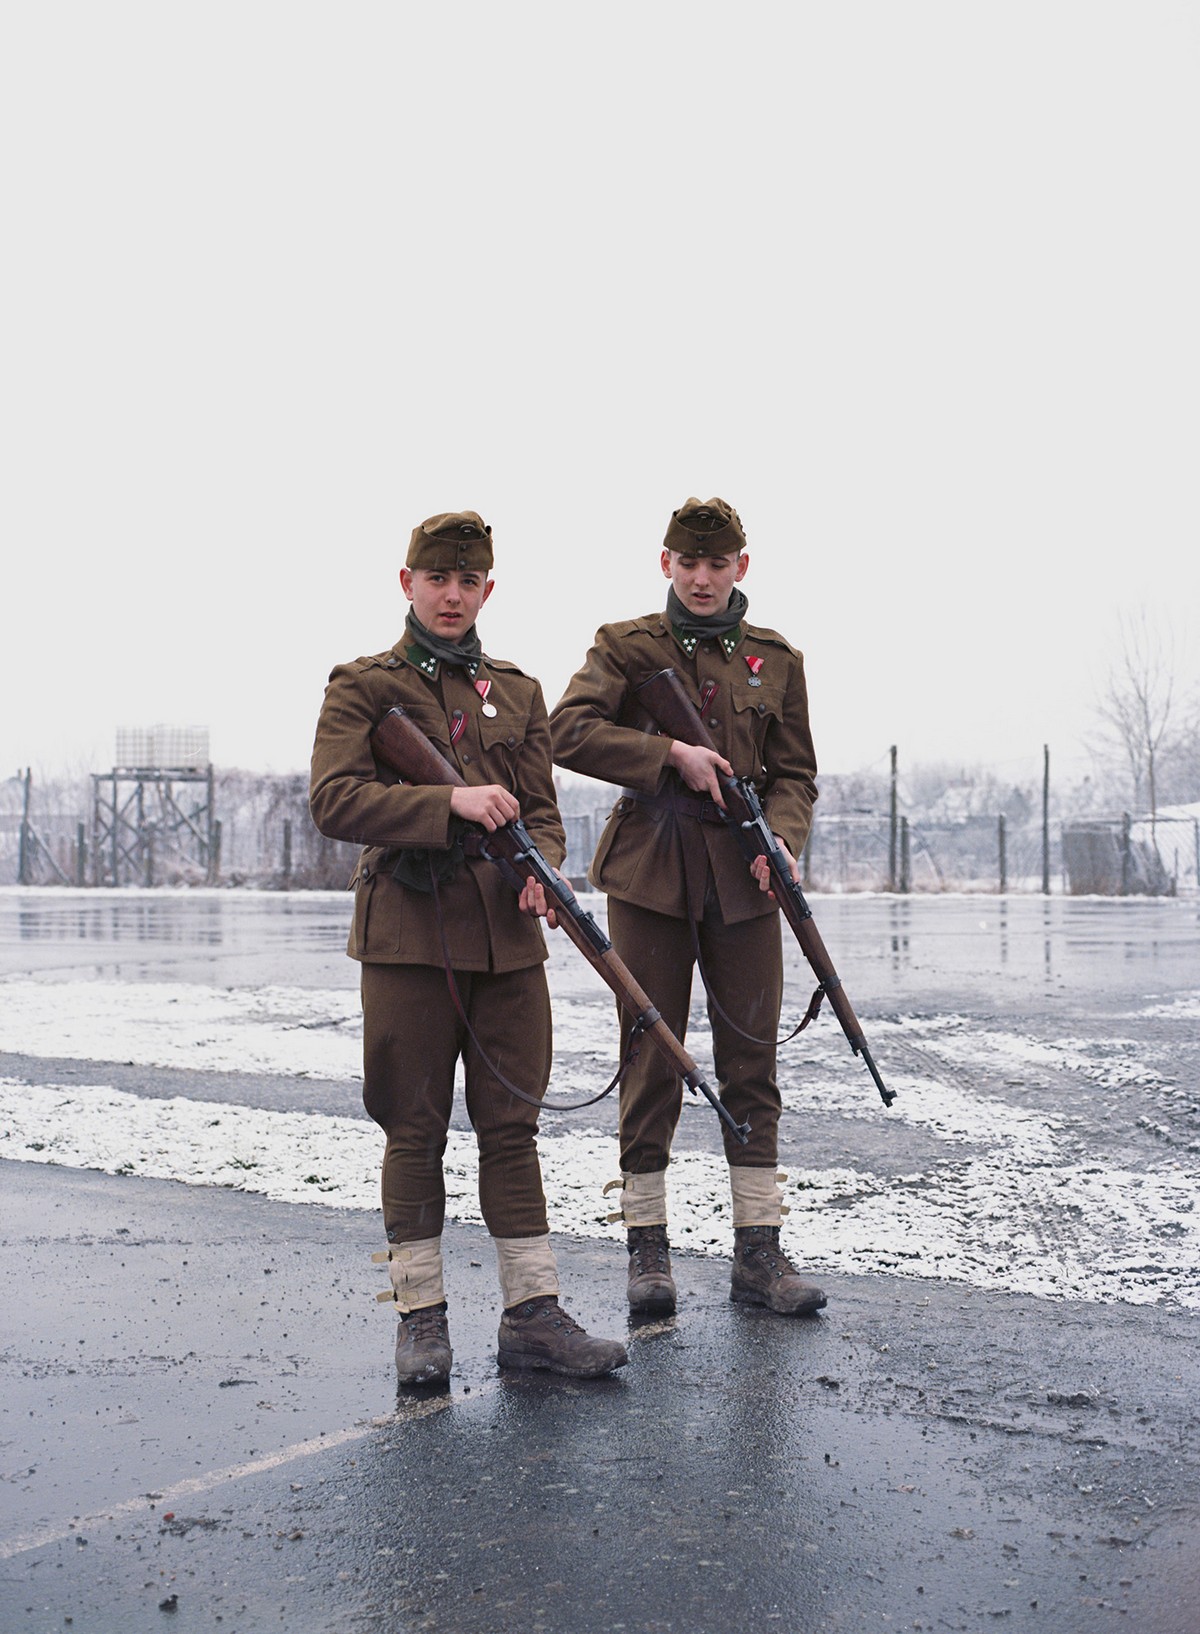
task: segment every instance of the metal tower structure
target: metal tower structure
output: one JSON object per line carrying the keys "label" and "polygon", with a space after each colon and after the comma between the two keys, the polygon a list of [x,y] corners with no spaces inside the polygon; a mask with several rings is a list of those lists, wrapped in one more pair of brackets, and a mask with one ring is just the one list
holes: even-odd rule
{"label": "metal tower structure", "polygon": [[207,728],[160,727],[118,730],[115,764],[110,772],[92,774],[93,792],[91,861],[94,885],[155,885],[171,870],[214,883],[217,876],[219,826],[215,820],[213,771],[209,758]]}

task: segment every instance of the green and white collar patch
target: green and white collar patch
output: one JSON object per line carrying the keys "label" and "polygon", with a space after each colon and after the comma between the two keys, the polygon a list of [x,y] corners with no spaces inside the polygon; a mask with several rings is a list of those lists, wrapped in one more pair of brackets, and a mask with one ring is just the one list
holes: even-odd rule
{"label": "green and white collar patch", "polygon": [[672,624],[671,631],[674,639],[688,657],[692,657],[702,640],[713,639],[717,640],[727,660],[731,657],[743,638],[744,629],[741,625],[716,637],[703,636]]}
{"label": "green and white collar patch", "polygon": [[[419,643],[411,643],[405,650],[406,659],[417,670],[431,679],[437,679],[440,671],[441,661]],[[481,657],[471,658],[463,667],[470,681],[474,682],[481,663]]]}

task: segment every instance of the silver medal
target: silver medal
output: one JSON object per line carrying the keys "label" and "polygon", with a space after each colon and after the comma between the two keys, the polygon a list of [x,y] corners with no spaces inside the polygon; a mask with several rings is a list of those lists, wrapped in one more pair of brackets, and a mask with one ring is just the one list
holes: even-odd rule
{"label": "silver medal", "polygon": [[496,706],[485,700],[482,706],[482,714],[487,717],[491,718],[496,716],[497,712]]}

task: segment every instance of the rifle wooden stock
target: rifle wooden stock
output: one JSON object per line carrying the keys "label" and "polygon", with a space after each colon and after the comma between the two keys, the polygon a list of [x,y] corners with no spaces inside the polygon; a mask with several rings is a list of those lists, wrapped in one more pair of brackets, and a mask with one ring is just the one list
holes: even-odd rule
{"label": "rifle wooden stock", "polygon": [[[634,1018],[635,1026],[652,1041],[690,1091],[704,1095],[734,1139],[745,1145],[750,1132],[748,1124],[738,1124],[707,1084],[697,1065],[628,970],[591,914],[582,908],[567,882],[558,876],[537,847],[519,818],[488,833],[479,828],[481,854],[499,867],[514,889],[520,890],[527,878],[541,884],[563,930]],[[416,785],[464,787],[466,782],[401,706],[387,712],[370,737],[375,759],[397,773],[404,781]]]}
{"label": "rifle wooden stock", "polygon": [[[723,816],[749,862],[765,854],[771,871],[771,886],[776,900],[818,981],[815,1005],[826,996],[854,1053],[863,1058],[886,1107],[895,1099],[895,1092],[887,1089],[872,1056],[860,1024],[813,919],[811,911],[797,882],[793,879],[787,858],[767,822],[751,780],[718,773],[725,801]],[[639,702],[664,734],[685,743],[720,752],[699,711],[673,669],[665,667],[634,689]]]}

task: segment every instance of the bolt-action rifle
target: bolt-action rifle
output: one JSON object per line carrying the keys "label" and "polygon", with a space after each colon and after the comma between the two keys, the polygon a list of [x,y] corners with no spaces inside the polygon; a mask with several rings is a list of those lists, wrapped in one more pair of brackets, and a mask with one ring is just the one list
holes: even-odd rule
{"label": "bolt-action rifle", "polygon": [[[793,879],[787,856],[768,824],[752,780],[717,772],[725,803],[720,812],[749,862],[765,855],[770,871],[772,892],[819,983],[803,1025],[816,1018],[822,998],[826,996],[854,1053],[863,1058],[886,1107],[895,1099],[895,1092],[887,1089],[867,1045],[863,1031],[818,930],[799,884]],[[663,733],[682,742],[720,752],[700,712],[672,667],[660,670],[635,688],[637,699]]]}
{"label": "bolt-action rifle", "polygon": [[[710,1088],[692,1057],[674,1035],[613,948],[610,940],[541,853],[519,817],[490,832],[478,828],[478,853],[497,866],[509,884],[519,892],[528,878],[543,886],[548,905],[554,909],[560,926],[633,1017],[636,1030],[650,1039],[692,1093],[699,1093],[707,1099],[724,1125],[739,1143],[746,1144],[750,1131],[748,1123],[739,1124]],[[412,785],[465,786],[465,780],[401,706],[391,708],[370,736],[375,757]]]}

